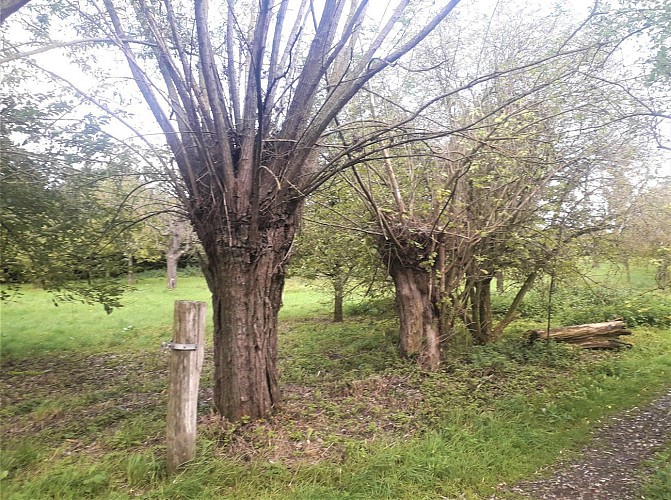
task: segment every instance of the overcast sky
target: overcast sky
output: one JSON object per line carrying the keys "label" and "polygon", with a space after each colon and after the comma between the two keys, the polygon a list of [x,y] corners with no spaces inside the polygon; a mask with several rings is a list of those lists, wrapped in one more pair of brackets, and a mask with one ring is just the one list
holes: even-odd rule
{"label": "overcast sky", "polygon": [[[111,104],[122,99],[126,99],[125,108],[134,112],[135,116],[132,120],[132,126],[150,137],[155,133],[157,141],[162,143],[160,131],[145,104],[139,97],[136,87],[130,78],[130,72],[125,61],[119,51],[107,48],[95,51],[98,66],[108,73],[103,87],[99,79],[73,65],[68,58],[65,50],[55,50],[34,56],[35,61],[42,67],[66,78],[85,94],[92,95],[101,100],[109,99]],[[454,12],[461,17],[469,17],[473,15],[485,20],[497,10],[505,8],[508,3],[501,0],[463,0]],[[591,9],[593,2],[585,0],[565,0],[559,3],[565,9],[570,9],[577,19],[584,19]],[[25,33],[18,22],[18,14],[9,20],[3,28],[6,39],[15,42],[25,37]],[[545,12],[549,13],[556,6],[555,2],[536,0],[528,0],[524,2],[516,2],[516,6],[521,5],[531,13]],[[126,140],[134,137],[134,133],[121,123],[117,122],[108,128],[109,132],[117,138]],[[385,12],[390,3],[384,0],[373,0],[371,7],[372,15]],[[25,81],[25,88],[29,90],[33,88],[42,89],[48,78],[37,78]],[[64,28],[52,36],[56,40],[65,40],[78,38],[75,33]],[[83,105],[75,111],[75,115],[81,115],[87,112],[103,113],[102,110]],[[667,158],[667,170],[671,175],[671,162],[668,153],[663,153]],[[668,139],[671,143],[671,123],[665,129]],[[637,54],[630,50],[631,58]]]}

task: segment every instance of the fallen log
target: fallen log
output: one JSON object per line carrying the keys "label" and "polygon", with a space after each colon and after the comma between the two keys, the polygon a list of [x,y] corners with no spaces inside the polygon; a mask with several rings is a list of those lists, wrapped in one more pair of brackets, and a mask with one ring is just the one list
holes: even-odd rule
{"label": "fallen log", "polygon": [[630,348],[632,345],[619,339],[620,336],[627,335],[631,335],[631,331],[627,330],[624,322],[620,320],[607,322],[577,325],[566,327],[550,329],[549,334],[544,330],[531,330],[527,332],[529,343],[533,342],[537,340],[545,340],[550,339],[559,342],[565,342],[585,348],[590,349],[609,349]]}

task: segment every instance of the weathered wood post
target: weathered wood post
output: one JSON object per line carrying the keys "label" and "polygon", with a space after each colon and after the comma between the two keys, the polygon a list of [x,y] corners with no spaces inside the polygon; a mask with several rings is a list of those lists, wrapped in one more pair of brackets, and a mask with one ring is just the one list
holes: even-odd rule
{"label": "weathered wood post", "polygon": [[198,394],[200,375],[203,366],[206,313],[206,302],[176,301],[174,311],[173,340],[170,345],[172,352],[170,362],[168,398],[167,433],[167,466],[169,474],[176,472],[179,466],[195,458]]}

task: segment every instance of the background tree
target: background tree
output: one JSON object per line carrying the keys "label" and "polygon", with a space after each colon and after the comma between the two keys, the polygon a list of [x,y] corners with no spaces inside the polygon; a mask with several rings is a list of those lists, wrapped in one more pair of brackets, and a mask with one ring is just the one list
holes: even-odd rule
{"label": "background tree", "polygon": [[69,92],[22,93],[17,86],[21,73],[9,72],[3,75],[3,88],[17,90],[11,95],[3,96],[1,105],[2,149],[0,160],[0,182],[2,189],[2,279],[3,283],[31,282],[66,297],[102,303],[109,309],[120,305],[119,298],[122,288],[113,277],[126,272],[131,282],[135,265],[150,266],[161,258],[158,236],[146,222],[146,218],[163,209],[154,195],[151,180],[138,171],[131,152],[103,130],[107,118],[79,112],[80,101]]}
{"label": "background tree", "polygon": [[305,215],[292,260],[292,272],[303,277],[325,283],[334,300],[333,322],[343,322],[343,301],[356,290],[361,290],[367,293],[378,290],[385,285],[384,280],[386,273],[381,267],[374,248],[368,235],[357,229],[360,225],[356,215],[362,208],[351,192],[341,183],[332,183],[327,187],[312,195],[305,208]]}
{"label": "background tree", "polygon": [[[622,40],[620,29],[593,23],[602,15],[594,9],[588,20],[564,27],[561,17],[547,18],[549,30],[537,29],[509,46],[513,49],[495,57],[473,58],[473,47],[482,55],[505,46],[489,37],[490,29],[483,30],[485,42],[462,51],[447,30],[435,45],[443,85],[428,89],[415,86],[430,67],[402,57],[420,44],[455,8],[457,0],[438,6],[426,1],[403,2],[377,13],[366,2],[330,0],[318,5],[306,1],[255,2],[245,6],[229,1],[219,9],[199,0],[188,4],[135,2],[129,7],[107,0],[49,10],[52,6],[28,4],[24,15],[41,14],[39,30],[26,22],[34,47],[23,55],[42,53],[49,48],[112,42],[121,52],[175,159],[175,169],[164,166],[204,248],[206,278],[213,295],[215,334],[215,407],[230,419],[263,415],[278,402],[277,345],[277,317],[284,280],[284,272],[306,197],[340,170],[365,162],[369,171],[355,173],[354,180],[379,225],[380,252],[397,278],[397,289],[421,298],[400,314],[402,327],[421,334],[402,336],[406,354],[418,353],[430,368],[438,365],[440,336],[435,307],[459,301],[464,273],[489,229],[460,233],[465,223],[463,197],[452,193],[469,191],[458,186],[476,157],[497,146],[474,133],[482,127],[502,132],[517,103],[524,109],[539,110],[541,97],[561,101],[564,92],[575,101],[581,93],[565,91],[571,83],[611,109],[616,103],[597,94],[600,87],[620,88],[625,98],[630,89],[621,82],[591,78]],[[394,112],[379,118],[354,98],[365,85],[378,94],[382,83],[373,81],[380,72],[397,63],[398,73],[389,83],[403,82],[394,98]],[[395,187],[403,179],[390,160],[399,155],[437,166],[426,176],[407,162],[405,176],[418,190],[406,201]],[[511,76],[498,108],[477,109],[487,91],[486,82]],[[56,43],[45,39],[60,17],[74,22],[82,39]],[[432,208],[439,221],[412,216],[412,205]],[[386,214],[377,194],[382,187],[391,188],[393,204]],[[451,251],[445,272],[435,273],[434,264],[440,261],[440,247]],[[561,127],[564,141],[590,129]],[[94,66],[93,58],[84,54],[75,59],[84,69]],[[637,112],[651,114],[655,111],[639,98]],[[436,278],[448,287],[435,302]],[[544,171],[539,189],[552,185],[550,172]],[[457,246],[433,245],[447,234]],[[10,46],[5,61],[17,60],[17,46]],[[542,128],[531,119],[516,132],[524,138],[524,127]],[[492,227],[499,228],[515,218],[510,214]],[[110,107],[99,98],[92,99],[104,110]],[[575,114],[564,123],[583,121]],[[466,22],[453,32],[462,35]],[[453,219],[442,218],[448,207]],[[526,156],[522,149],[511,156]],[[451,134],[451,140],[436,140]]]}
{"label": "background tree", "polygon": [[[89,115],[75,121],[63,118],[73,106],[60,96],[51,94],[16,95],[3,97],[0,122],[3,153],[0,157],[1,206],[3,217],[1,234],[2,246],[2,279],[3,283],[31,282],[53,291],[88,301],[102,301],[108,310],[117,305],[121,288],[114,283],[101,283],[92,287],[92,280],[105,277],[103,270],[113,264],[100,253],[109,241],[98,225],[112,214],[103,204],[98,202],[95,193],[105,173],[117,168],[127,160],[111,149],[95,118]],[[83,277],[86,282],[75,284],[70,280]],[[11,77],[2,79],[5,85],[12,85]],[[57,128],[53,126],[59,119],[63,124]]]}
{"label": "background tree", "polygon": [[[511,16],[518,24],[513,35],[508,25],[494,23],[481,50],[476,69],[469,66],[466,58],[475,52],[460,26],[449,27],[462,33],[461,46],[452,49],[443,39],[442,52],[428,54],[414,67],[400,69],[398,76],[370,89],[386,106],[372,105],[368,112],[372,119],[403,124],[397,114],[409,95],[407,82],[412,79],[415,93],[420,87],[413,74],[421,72],[424,81],[446,89],[461,88],[462,92],[452,92],[417,122],[428,128],[447,121],[454,132],[450,140],[425,141],[425,148],[404,146],[415,131],[411,126],[397,128],[397,137],[376,148],[378,160],[367,163],[367,171],[355,170],[350,182],[359,193],[376,223],[378,249],[395,283],[401,326],[401,349],[406,356],[417,356],[424,368],[435,369],[440,361],[440,339],[448,338],[455,319],[462,318],[478,343],[492,340],[511,319],[512,309],[498,326],[492,325],[490,283],[497,269],[514,266],[521,269],[531,253],[536,255],[537,268],[529,268],[520,292],[525,292],[558,249],[541,232],[560,234],[565,241],[599,229],[607,229],[605,208],[597,201],[609,166],[617,168],[636,154],[643,158],[647,151],[632,147],[635,138],[647,134],[656,121],[651,99],[647,99],[642,77],[604,80],[604,70],[613,71],[613,49],[631,34],[604,30],[605,22],[594,13],[578,27],[567,25],[550,15],[541,29],[537,24],[529,25],[521,14],[505,10],[501,16]],[[477,72],[498,71],[497,79],[455,86],[456,68],[467,68]],[[463,46],[465,59],[458,59]]]}
{"label": "background tree", "polygon": [[639,261],[646,261],[654,266],[655,282],[659,288],[669,287],[671,276],[671,239],[668,228],[671,223],[671,195],[669,195],[671,184],[668,179],[663,179],[658,183],[646,189],[637,196],[622,225],[607,238],[606,244],[613,249],[606,254],[606,258],[614,259],[618,263],[625,263],[625,271],[628,277],[628,283],[632,284],[628,272],[628,262],[630,258]]}
{"label": "background tree", "polygon": [[650,83],[657,82],[662,85],[667,85],[671,79],[671,4],[662,0],[642,0],[637,2],[630,1],[622,2],[621,11],[621,16],[643,27],[647,27],[642,37],[643,43],[650,46],[651,54],[647,61],[651,67],[649,78]]}
{"label": "background tree", "polygon": [[188,220],[177,215],[170,218],[167,227],[167,244],[165,248],[166,267],[167,277],[167,288],[173,291],[177,286],[177,276],[178,264],[181,257],[191,250],[193,243],[193,235]]}

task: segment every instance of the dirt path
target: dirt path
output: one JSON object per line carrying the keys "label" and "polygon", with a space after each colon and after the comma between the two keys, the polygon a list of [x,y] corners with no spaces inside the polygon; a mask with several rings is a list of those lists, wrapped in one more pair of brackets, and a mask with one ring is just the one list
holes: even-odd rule
{"label": "dirt path", "polygon": [[561,462],[553,467],[554,472],[552,476],[522,483],[509,489],[528,498],[554,500],[625,500],[642,498],[640,493],[643,462],[649,459],[667,442],[671,439],[671,389],[666,394],[648,406],[641,408],[635,407],[610,419],[604,426],[595,431],[593,440],[588,447],[584,449],[580,459],[569,462]]}

